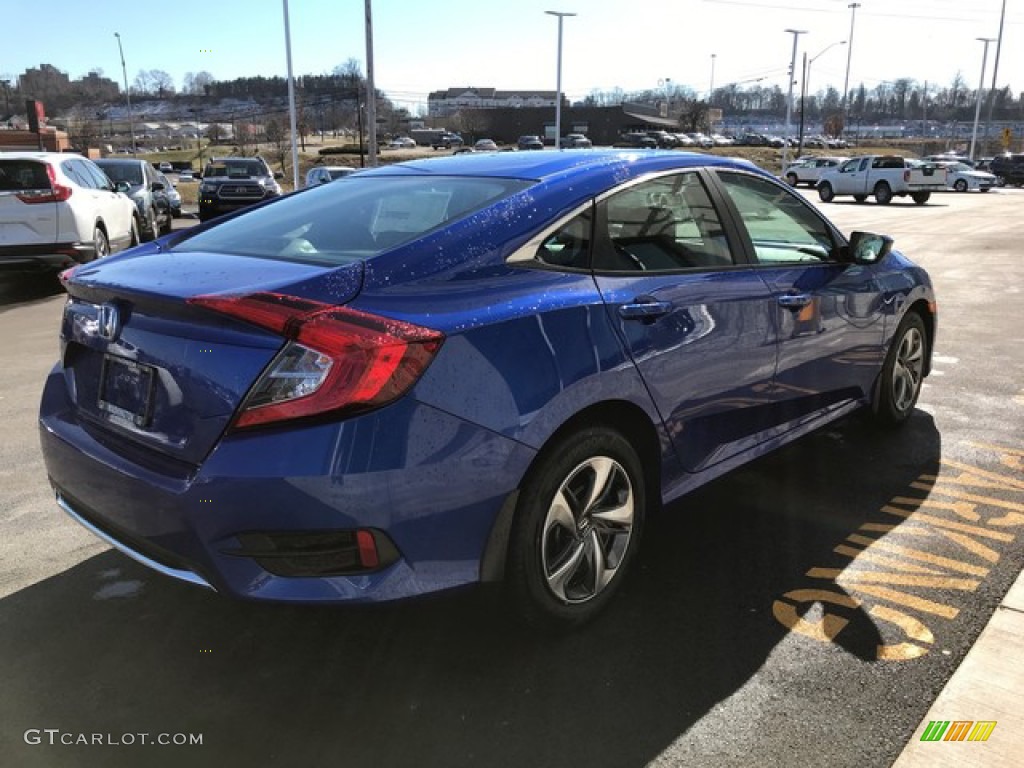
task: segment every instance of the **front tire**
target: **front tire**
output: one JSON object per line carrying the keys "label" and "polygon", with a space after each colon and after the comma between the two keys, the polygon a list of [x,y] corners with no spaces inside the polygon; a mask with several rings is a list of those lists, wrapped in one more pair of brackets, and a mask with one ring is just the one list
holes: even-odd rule
{"label": "front tire", "polygon": [[620,586],[638,548],[644,517],[646,491],[641,461],[630,443],[619,433],[606,427],[593,427],[570,434],[545,450],[523,483],[515,515],[509,549],[507,585],[518,613],[529,623],[553,629],[569,629],[584,624],[602,611]]}
{"label": "front tire", "polygon": [[968,182],[964,179],[958,179],[954,184],[955,191],[963,193],[968,191]]}
{"label": "front tire", "polygon": [[867,195],[858,194],[853,196],[856,203],[864,203],[867,199]]}
{"label": "front tire", "polygon": [[787,173],[785,178],[790,185],[795,188],[799,185],[799,180],[798,176],[794,173]]}
{"label": "front tire", "polygon": [[879,423],[892,427],[901,426],[909,418],[917,402],[923,382],[925,362],[928,357],[928,340],[923,320],[916,312],[911,311],[905,316],[891,342],[876,389],[872,410]]}
{"label": "front tire", "polygon": [[823,202],[828,203],[832,201],[835,195],[833,188],[829,182],[822,182],[818,187],[819,199]]}

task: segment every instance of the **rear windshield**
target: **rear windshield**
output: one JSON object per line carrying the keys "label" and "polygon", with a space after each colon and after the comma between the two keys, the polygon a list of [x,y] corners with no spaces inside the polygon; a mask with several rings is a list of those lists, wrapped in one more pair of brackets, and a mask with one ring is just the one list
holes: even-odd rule
{"label": "rear windshield", "polygon": [[32,160],[12,159],[0,159],[0,191],[11,191],[41,189],[50,189],[50,181],[44,164]]}
{"label": "rear windshield", "polygon": [[386,176],[372,177],[356,174],[329,184],[312,187],[187,238],[171,249],[180,252],[207,251],[322,264],[339,265],[367,258],[420,237],[431,231],[528,187],[533,182],[503,178]]}
{"label": "rear windshield", "polygon": [[250,160],[241,159],[212,163],[207,166],[203,177],[247,178],[254,176],[264,176],[268,175],[266,167],[263,163],[257,160]]}
{"label": "rear windshield", "polygon": [[115,183],[120,181],[128,183],[132,185],[143,185],[143,172],[141,166],[135,163],[105,163],[99,160],[97,163],[108,177]]}

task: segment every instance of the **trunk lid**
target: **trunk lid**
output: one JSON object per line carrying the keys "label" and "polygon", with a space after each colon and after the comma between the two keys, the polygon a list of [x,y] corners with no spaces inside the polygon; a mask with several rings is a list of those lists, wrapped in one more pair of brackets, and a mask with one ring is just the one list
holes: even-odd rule
{"label": "trunk lid", "polygon": [[30,159],[0,157],[0,246],[47,244],[56,243],[61,203],[51,201],[27,203],[22,198],[42,197],[51,192],[52,188],[45,163]]}
{"label": "trunk lid", "polygon": [[69,295],[62,322],[62,359],[68,396],[83,423],[114,438],[113,443],[123,451],[153,451],[197,466],[215,445],[254,382],[284,344],[284,338],[260,328],[187,303],[191,297],[213,294],[245,295],[267,290],[302,297],[318,296],[322,300],[329,287],[330,303],[345,304],[360,291],[363,263],[329,267],[224,254],[161,252],[151,245],[151,250],[77,269],[66,285]]}

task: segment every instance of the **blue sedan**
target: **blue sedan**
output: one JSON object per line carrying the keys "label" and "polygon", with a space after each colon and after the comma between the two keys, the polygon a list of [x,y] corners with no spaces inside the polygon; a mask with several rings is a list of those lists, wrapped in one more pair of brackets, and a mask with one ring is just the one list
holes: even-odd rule
{"label": "blue sedan", "polygon": [[636,554],[647,514],[721,474],[865,407],[883,424],[900,425],[911,415],[930,365],[937,306],[929,278],[881,235],[855,231],[848,239],[790,188],[744,161],[676,152],[596,151],[474,155],[407,162],[352,175],[78,268],[63,277],[68,296],[60,333],[62,356],[45,383],[40,416],[42,448],[57,502],[69,515],[132,558],[172,577],[242,598],[312,602],[380,602],[479,582],[502,581],[515,610],[536,624],[575,626],[598,614],[618,590]]}

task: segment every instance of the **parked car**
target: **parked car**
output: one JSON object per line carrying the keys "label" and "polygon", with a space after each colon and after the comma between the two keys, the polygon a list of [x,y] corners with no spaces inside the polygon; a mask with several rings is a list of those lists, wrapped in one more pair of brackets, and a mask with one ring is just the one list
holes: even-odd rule
{"label": "parked car", "polygon": [[199,220],[205,221],[225,213],[235,211],[280,195],[282,191],[276,179],[283,178],[282,172],[272,173],[265,160],[260,157],[227,157],[213,160],[206,166],[199,188]]}
{"label": "parked car", "polygon": [[414,148],[418,145],[415,140],[409,137],[397,137],[390,141],[387,146],[392,149],[405,149]]}
{"label": "parked car", "polygon": [[62,153],[4,151],[0,155],[0,269],[23,270],[61,268],[103,257],[113,252],[138,244],[140,237],[138,216],[134,202],[124,193],[130,188],[125,183],[118,188],[92,161],[78,155]]}
{"label": "parked car", "polygon": [[824,171],[838,166],[849,158],[841,157],[829,157],[805,156],[787,165],[784,171],[783,176],[790,185],[795,187],[802,183],[815,186]]}
{"label": "parked car", "polygon": [[538,135],[526,135],[518,137],[517,146],[519,150],[543,150],[544,146],[543,142]]}
{"label": "parked car", "polygon": [[161,161],[158,166],[158,171],[164,173],[168,173],[173,172],[174,169],[172,164],[168,161]]}
{"label": "parked car", "polygon": [[959,192],[976,191],[987,192],[997,185],[997,178],[994,174],[976,169],[964,163],[947,161],[939,161],[929,163],[938,167],[945,168],[947,185],[951,189]]}
{"label": "parked car", "polygon": [[458,134],[450,133],[444,133],[432,141],[431,145],[433,149],[449,149],[462,147],[465,141]]}
{"label": "parked car", "polygon": [[680,146],[680,142],[676,135],[665,131],[653,130],[646,132],[649,137],[655,140],[656,146],[659,148],[671,149]]}
{"label": "parked car", "polygon": [[143,241],[150,240],[171,231],[172,219],[169,200],[155,169],[148,161],[135,158],[105,158],[94,161],[113,182],[126,182],[129,186],[128,194],[135,203],[139,216],[141,237]]}
{"label": "parked car", "polygon": [[473,148],[476,151],[486,152],[489,151],[495,151],[499,150],[498,145],[491,139],[483,138],[485,139],[480,139],[475,142]]}
{"label": "parked car", "polygon": [[647,513],[736,467],[861,408],[887,426],[908,421],[930,365],[936,301],[928,276],[880,235],[856,232],[847,238],[794,190],[746,161],[686,153],[597,150],[586,153],[485,153],[393,164],[330,183],[69,273],[61,334],[64,353],[46,380],[40,406],[41,453],[59,506],[97,535],[163,574],[248,599],[321,603],[384,601],[480,582],[503,581],[518,612],[541,625],[577,626],[604,610],[634,564]]}
{"label": "parked car", "polygon": [[157,172],[158,179],[164,186],[163,192],[167,198],[172,218],[181,218],[182,214],[182,198],[175,185],[162,173]]}
{"label": "parked car", "polygon": [[178,177],[178,182],[191,182],[196,180],[193,172],[190,168],[179,172]]}
{"label": "parked car", "polygon": [[563,138],[560,144],[561,148],[583,148],[588,149],[593,147],[592,143],[585,135],[577,133],[570,133]]}
{"label": "parked car", "polygon": [[617,146],[633,147],[651,149],[657,148],[657,141],[645,132],[631,132],[621,135],[616,143]]}
{"label": "parked car", "polygon": [[989,171],[998,177],[1001,181],[1001,185],[1024,186],[1024,154],[1013,154],[998,155],[993,158],[989,166]]}
{"label": "parked car", "polygon": [[305,186],[314,186],[318,184],[326,183],[351,174],[356,169],[345,166],[315,166],[307,172],[305,180]]}

